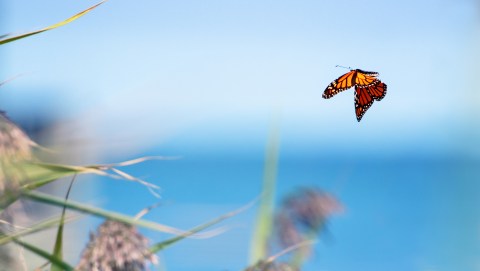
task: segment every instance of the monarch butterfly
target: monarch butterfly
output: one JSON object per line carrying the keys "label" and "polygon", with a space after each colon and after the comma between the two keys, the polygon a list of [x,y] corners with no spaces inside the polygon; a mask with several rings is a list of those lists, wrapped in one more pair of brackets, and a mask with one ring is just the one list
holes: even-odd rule
{"label": "monarch butterfly", "polygon": [[345,90],[354,86],[355,86],[355,111],[357,119],[359,123],[365,113],[371,106],[374,100],[379,101],[385,97],[387,89],[387,85],[380,81],[376,76],[380,75],[376,72],[365,71],[360,69],[351,70],[349,72],[341,76],[328,85],[322,96],[323,98],[328,99]]}

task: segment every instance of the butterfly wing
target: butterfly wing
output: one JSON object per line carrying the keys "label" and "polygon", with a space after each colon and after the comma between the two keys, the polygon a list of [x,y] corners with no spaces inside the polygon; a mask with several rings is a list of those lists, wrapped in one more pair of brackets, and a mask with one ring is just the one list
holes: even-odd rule
{"label": "butterfly wing", "polygon": [[368,71],[363,70],[359,69],[356,69],[356,71],[361,73],[376,77],[380,74],[378,72]]}
{"label": "butterfly wing", "polygon": [[378,83],[372,85],[367,87],[367,90],[372,98],[378,101],[382,100],[385,96],[387,92],[387,85],[382,82],[378,80]]}
{"label": "butterfly wing", "polygon": [[328,85],[328,86],[325,90],[322,96],[324,99],[328,99],[345,90],[355,85],[355,80],[357,72],[357,70],[351,70],[351,71],[341,76]]}
{"label": "butterfly wing", "polygon": [[360,70],[360,68],[349,72],[341,76],[332,82],[325,90],[322,96],[323,98],[328,99],[345,90],[355,85],[355,111],[357,119],[359,123],[365,113],[372,105],[375,100],[380,101],[385,97],[387,89],[387,85],[377,79],[378,73]]}
{"label": "butterfly wing", "polygon": [[365,71],[358,69],[357,68],[357,73],[355,77],[355,82],[354,82],[356,86],[368,86],[376,84],[376,83],[380,81],[376,78],[378,75],[378,73],[374,72]]}
{"label": "butterfly wing", "polygon": [[370,108],[374,101],[372,97],[370,95],[368,91],[368,87],[362,87],[356,86],[355,89],[355,111],[357,119],[359,123],[366,111]]}

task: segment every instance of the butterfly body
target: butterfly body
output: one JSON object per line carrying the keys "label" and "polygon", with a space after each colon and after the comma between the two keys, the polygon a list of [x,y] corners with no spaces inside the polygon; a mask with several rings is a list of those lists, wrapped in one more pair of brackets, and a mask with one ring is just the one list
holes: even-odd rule
{"label": "butterfly body", "polygon": [[379,74],[376,72],[366,71],[359,69],[351,70],[349,72],[341,76],[328,85],[322,96],[323,98],[328,99],[343,91],[352,87],[355,87],[355,111],[358,122],[360,121],[365,113],[371,106],[374,100],[380,101],[386,95],[387,85],[382,82],[377,78]]}

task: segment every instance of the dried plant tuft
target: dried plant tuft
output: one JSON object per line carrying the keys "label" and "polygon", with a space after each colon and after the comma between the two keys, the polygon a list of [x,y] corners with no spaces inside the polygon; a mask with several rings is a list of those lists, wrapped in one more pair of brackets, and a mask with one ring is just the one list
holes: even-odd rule
{"label": "dried plant tuft", "polygon": [[247,271],[297,271],[299,270],[286,263],[281,263],[265,261],[264,262],[262,261],[257,264],[246,269],[244,270]]}
{"label": "dried plant tuft", "polygon": [[[284,200],[280,209],[276,216],[276,229],[277,237],[282,247],[289,247],[307,240],[314,238],[324,227],[327,221],[330,216],[341,211],[343,206],[331,195],[316,188],[303,188],[290,195]],[[310,253],[308,245],[300,249],[306,257]]]}
{"label": "dried plant tuft", "polygon": [[84,250],[79,264],[76,269],[79,271],[142,271],[147,270],[148,262],[156,264],[158,258],[150,252],[148,248],[148,241],[144,236],[140,234],[134,226],[115,221],[108,220],[99,226],[96,235],[91,234],[90,241]]}
{"label": "dried plant tuft", "polygon": [[33,159],[32,151],[32,147],[36,145],[21,129],[10,120],[9,120],[4,112],[0,112],[0,192],[4,192],[6,190],[15,190],[22,179],[23,174],[19,165],[21,162]]}

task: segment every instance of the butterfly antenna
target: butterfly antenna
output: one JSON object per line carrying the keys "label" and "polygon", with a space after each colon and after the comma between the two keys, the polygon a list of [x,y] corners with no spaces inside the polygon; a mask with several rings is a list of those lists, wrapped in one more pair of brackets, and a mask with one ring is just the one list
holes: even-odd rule
{"label": "butterfly antenna", "polygon": [[336,65],[335,67],[339,67],[344,68],[351,70],[352,70],[351,67],[348,67],[340,65]]}

